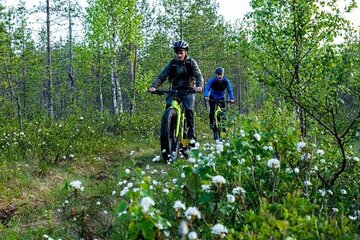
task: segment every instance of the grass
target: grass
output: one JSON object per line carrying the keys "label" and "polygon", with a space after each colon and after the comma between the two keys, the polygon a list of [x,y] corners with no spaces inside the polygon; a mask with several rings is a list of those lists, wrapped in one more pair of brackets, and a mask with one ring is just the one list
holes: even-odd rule
{"label": "grass", "polygon": [[[153,224],[161,222],[165,224],[167,219],[174,221],[168,229],[172,236],[176,236],[180,219],[174,219],[173,203],[177,200],[183,201],[187,207],[194,206],[199,207],[203,217],[188,225],[205,239],[211,239],[211,227],[216,223],[221,222],[229,228],[229,234],[234,238],[256,239],[284,236],[317,236],[323,234],[323,239],[344,233],[348,236],[358,236],[351,233],[355,223],[349,220],[350,211],[340,215],[332,213],[332,208],[338,208],[340,213],[345,210],[342,206],[354,202],[349,195],[358,196],[355,189],[347,188],[348,195],[335,194],[338,201],[331,201],[319,196],[318,190],[324,188],[310,165],[302,166],[303,161],[297,162],[301,155],[295,148],[298,141],[296,132],[279,124],[268,133],[265,124],[251,119],[241,121],[243,133],[238,129],[232,129],[234,137],[223,147],[224,151],[219,154],[213,153],[217,146],[211,150],[195,151],[193,156],[196,161],[180,160],[171,165],[152,161],[155,156],[160,155],[159,141],[156,136],[148,134],[110,135],[91,144],[83,144],[94,148],[55,164],[46,161],[41,171],[36,160],[23,160],[1,162],[0,169],[0,239],[45,239],[49,236],[59,239],[139,239],[144,234],[151,240],[155,234],[160,234]],[[205,150],[205,143],[213,143],[212,134],[206,123],[197,120],[198,141]],[[264,150],[264,146],[277,146],[281,162],[281,169],[269,169],[266,162],[274,156],[272,151]],[[155,215],[151,216],[141,211],[140,199],[151,196],[156,202]],[[246,192],[236,204],[229,203],[226,199],[235,187],[245,188]],[[226,179],[226,184],[221,187],[212,185],[212,176],[223,175]],[[356,185],[356,173],[351,172],[345,186]],[[74,189],[71,185],[74,180],[80,180],[85,191]],[[304,192],[303,187],[304,180],[308,180],[310,175],[313,186]],[[321,167],[314,153],[312,160],[309,164]],[[306,151],[313,153],[318,149],[309,143]],[[292,173],[291,169],[298,166],[301,170],[299,175]],[[335,159],[325,157],[330,166],[334,166]],[[202,190],[202,185],[208,185],[213,189],[209,192]],[[134,184],[124,196],[122,192],[129,184]],[[127,216],[118,217],[124,209],[128,212]],[[254,133],[261,133],[261,140],[254,137]],[[336,227],[342,220],[345,227]],[[343,186],[337,186],[332,190],[337,191]],[[95,138],[84,138],[89,141]],[[216,162],[212,160],[216,155]],[[324,150],[330,153],[331,149]],[[321,229],[315,231],[314,227]]]}
{"label": "grass", "polygon": [[[110,149],[95,156],[78,156],[75,160],[62,163],[58,166],[52,165],[47,166],[45,173],[39,174],[38,168],[34,162],[10,162],[2,163],[0,167],[0,190],[1,194],[0,201],[0,239],[28,239],[56,228],[59,223],[57,212],[67,194],[64,188],[66,184],[74,180],[81,180],[91,191],[88,197],[102,199],[111,192],[110,186],[116,185],[119,173],[124,171],[124,169],[151,163],[151,159],[158,153],[157,141],[153,138],[146,141],[140,137],[135,135],[127,137],[132,141],[128,141],[121,138],[116,139],[117,143]],[[130,157],[131,150],[135,152],[134,157]]]}

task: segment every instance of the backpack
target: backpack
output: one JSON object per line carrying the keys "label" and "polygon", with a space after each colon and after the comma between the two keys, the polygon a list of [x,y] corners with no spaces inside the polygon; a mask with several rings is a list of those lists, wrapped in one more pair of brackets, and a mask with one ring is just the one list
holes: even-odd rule
{"label": "backpack", "polygon": [[[185,60],[185,64],[187,72],[190,78],[191,77],[193,76],[192,65],[191,58],[189,58]],[[176,70],[176,60],[174,59],[172,59],[171,63],[171,67],[169,77],[169,79],[172,79],[174,77]]]}

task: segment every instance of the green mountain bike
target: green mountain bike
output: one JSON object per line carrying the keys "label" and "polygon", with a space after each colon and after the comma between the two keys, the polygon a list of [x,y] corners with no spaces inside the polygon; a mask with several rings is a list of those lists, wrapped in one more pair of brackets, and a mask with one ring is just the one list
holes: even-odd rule
{"label": "green mountain bike", "polygon": [[[225,113],[226,105],[228,103],[230,103],[230,101],[220,100],[209,99],[209,101],[215,103],[214,121],[212,129],[213,130],[214,140],[225,139],[227,136],[227,128],[226,124],[227,120],[227,117]],[[221,105],[225,105],[225,108],[222,108]]]}
{"label": "green mountain bike", "polygon": [[160,95],[167,94],[173,94],[173,98],[172,105],[163,112],[161,123],[160,138],[161,149],[161,153],[163,158],[166,162],[171,162],[175,161],[179,153],[180,153],[186,156],[186,151],[189,146],[191,139],[188,139],[188,129],[185,116],[185,110],[183,104],[181,100],[181,96],[188,94],[195,93],[195,90],[187,90],[183,91],[177,90],[157,90],[152,93]]}

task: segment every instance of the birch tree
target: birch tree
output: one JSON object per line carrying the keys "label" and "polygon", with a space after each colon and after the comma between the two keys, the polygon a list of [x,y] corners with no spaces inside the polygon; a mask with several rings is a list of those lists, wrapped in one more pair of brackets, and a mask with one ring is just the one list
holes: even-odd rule
{"label": "birch tree", "polygon": [[141,16],[138,13],[136,0],[128,0],[124,1],[120,0],[114,0],[110,1],[104,0],[96,0],[90,2],[87,11],[86,23],[87,29],[87,38],[89,39],[91,46],[96,46],[102,50],[102,54],[107,60],[107,64],[110,70],[109,74],[111,85],[112,111],[115,115],[123,112],[123,102],[122,87],[120,84],[119,73],[124,67],[120,61],[125,61],[119,57],[125,55],[122,53],[128,53],[129,46],[137,42],[141,39],[139,35],[140,31]]}
{"label": "birch tree", "polygon": [[[360,113],[359,94],[353,90],[359,88],[359,79],[354,79],[353,68],[357,58],[355,52],[350,53],[350,45],[337,43],[335,40],[344,33],[351,31],[347,22],[341,17],[342,11],[337,5],[338,1],[302,0],[266,0],[252,0],[251,5],[254,10],[250,15],[252,33],[250,34],[252,46],[255,50],[250,58],[263,70],[263,75],[259,75],[259,79],[275,89],[279,95],[290,101],[296,107],[301,131],[303,139],[307,136],[307,126],[305,120],[305,113],[328,133],[333,137],[338,148],[342,159],[332,176],[320,176],[326,186],[331,187],[339,176],[346,168],[348,160],[346,146],[359,123]],[[346,99],[351,99],[351,104],[357,107],[351,108],[345,107]],[[345,10],[350,11],[354,6],[355,0]]]}

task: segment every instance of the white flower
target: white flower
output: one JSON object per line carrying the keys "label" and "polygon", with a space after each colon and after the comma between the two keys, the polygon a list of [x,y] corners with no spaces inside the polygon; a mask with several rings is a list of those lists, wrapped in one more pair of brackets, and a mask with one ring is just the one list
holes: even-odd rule
{"label": "white flower", "polygon": [[306,143],[301,141],[302,142],[297,143],[297,151],[299,152],[303,151],[302,150],[306,145]]}
{"label": "white flower", "polygon": [[237,187],[233,189],[232,192],[234,195],[245,195],[246,191],[241,187]]}
{"label": "white flower", "polygon": [[102,203],[98,201],[97,200],[96,205],[100,206],[101,204]]}
{"label": "white flower", "polygon": [[211,231],[212,234],[222,236],[220,237],[224,237],[228,232],[227,228],[223,225],[218,223],[219,224],[214,225]]}
{"label": "white flower", "polygon": [[349,217],[348,215],[349,219],[355,221],[353,220],[357,220],[357,216],[353,216],[349,215]]}
{"label": "white flower", "polygon": [[84,189],[83,185],[82,187],[82,182],[78,180],[76,180],[71,182],[70,181],[70,186],[71,186],[77,190],[83,191]]}
{"label": "white flower", "polygon": [[301,160],[305,160],[304,161],[311,158],[311,154],[309,153],[305,153],[301,155]]}
{"label": "white flower", "polygon": [[124,187],[124,189],[120,192],[120,196],[125,196],[126,194],[129,190],[129,188],[128,187]]}
{"label": "white flower", "polygon": [[335,214],[336,213],[339,211],[337,208],[332,208],[332,210]]}
{"label": "white flower", "polygon": [[210,193],[210,185],[202,185],[202,189],[203,191],[208,193],[209,191]]}
{"label": "white flower", "polygon": [[320,162],[321,164],[325,164],[326,163],[325,159],[321,159]]}
{"label": "white flower", "polygon": [[135,153],[135,151],[131,151],[129,155],[131,156],[129,157],[134,157]]}
{"label": "white flower", "polygon": [[330,189],[328,190],[327,191],[329,195],[333,195],[333,193]]}
{"label": "white flower", "polygon": [[181,209],[185,210],[186,208],[185,203],[184,205],[181,201],[177,200],[178,201],[175,201],[173,208],[177,211]]}
{"label": "white flower", "polygon": [[189,207],[185,212],[185,214],[186,218],[190,220],[193,216],[194,218],[196,217],[200,219],[201,218],[201,214],[199,210],[195,207]]}
{"label": "white flower", "polygon": [[193,231],[188,234],[188,239],[190,240],[194,240],[198,239],[197,234],[197,233]]}
{"label": "white flower", "polygon": [[272,169],[280,168],[280,162],[277,158],[273,158],[269,160],[268,159],[267,166],[270,168],[274,168]]}
{"label": "white flower", "polygon": [[312,220],[311,219],[311,218],[308,214],[306,217],[307,222],[308,221]]}
{"label": "white flower", "polygon": [[323,151],[325,150],[319,149],[315,152],[320,156],[323,156],[325,152]]}
{"label": "white flower", "polygon": [[321,189],[319,189],[319,192],[322,197],[324,197],[326,193],[325,190]]}
{"label": "white flower", "polygon": [[256,133],[253,135],[256,140],[259,141],[261,140],[261,138],[260,134]]}
{"label": "white flower", "polygon": [[148,211],[150,207],[155,205],[155,203],[153,199],[149,197],[144,197],[143,199],[142,197],[140,204],[144,213]]}
{"label": "white flower", "polygon": [[155,156],[152,160],[152,162],[156,162],[160,161],[160,156],[159,155]]}
{"label": "white flower", "polygon": [[118,217],[122,217],[120,216],[127,214],[127,211],[123,211],[118,213]]}
{"label": "white flower", "polygon": [[299,168],[297,167],[295,168],[293,169],[295,170],[293,170],[295,174],[299,174]]}
{"label": "white flower", "polygon": [[221,153],[223,151],[224,147],[222,142],[220,141],[219,140],[216,144],[216,151],[217,153]]}
{"label": "white flower", "polygon": [[170,191],[166,188],[165,187],[162,191],[166,194],[170,193],[168,192]]}
{"label": "white flower", "polygon": [[262,160],[261,159],[260,155],[256,155],[256,160],[258,161]]}
{"label": "white flower", "polygon": [[130,170],[128,169],[126,169],[125,172],[126,174],[130,174]]}
{"label": "white flower", "polygon": [[192,157],[191,156],[188,160],[189,163],[195,163],[196,161],[196,159]]}
{"label": "white flower", "polygon": [[234,195],[228,194],[227,195],[227,202],[232,203],[236,202],[235,201],[235,199]]}
{"label": "white flower", "polygon": [[219,185],[224,184],[226,183],[226,182],[225,178],[219,175],[216,176],[212,178],[212,183],[217,184],[221,184]]}
{"label": "white flower", "polygon": [[307,187],[312,185],[312,183],[310,181],[306,180],[305,182],[304,180],[304,185],[307,186]]}
{"label": "white flower", "polygon": [[181,178],[185,178],[186,177],[185,173],[181,173]]}
{"label": "white flower", "polygon": [[357,162],[359,162],[359,158],[357,157],[353,157],[353,160]]}
{"label": "white flower", "polygon": [[273,149],[273,147],[271,146],[264,146],[263,148],[266,152],[267,150],[272,151]]}
{"label": "white flower", "polygon": [[348,192],[344,189],[342,189],[340,190],[341,194],[346,195],[347,193]]}
{"label": "white flower", "polygon": [[182,236],[182,237],[187,235],[189,231],[188,225],[186,221],[181,221],[181,223],[180,223],[178,231],[179,231],[179,235]]}
{"label": "white flower", "polygon": [[241,137],[245,137],[245,131],[241,129],[240,131],[240,135]]}

